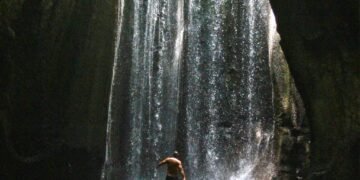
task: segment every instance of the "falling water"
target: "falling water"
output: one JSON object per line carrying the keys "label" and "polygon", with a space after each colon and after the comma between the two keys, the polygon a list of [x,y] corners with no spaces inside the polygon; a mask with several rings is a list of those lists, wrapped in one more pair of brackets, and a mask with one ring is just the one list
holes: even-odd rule
{"label": "falling water", "polygon": [[[119,52],[119,47],[123,22],[124,8],[124,0],[118,0],[117,15],[117,25],[116,34],[114,54],[115,59],[114,60],[112,83],[111,86],[110,93],[112,96],[115,85],[114,83],[116,82],[115,79],[117,72],[117,63],[118,59],[117,59]],[[105,161],[102,173],[102,177],[103,179],[106,175],[107,172],[108,174],[111,170],[111,168],[107,166],[111,163],[112,153],[112,137],[109,133],[113,132],[112,128],[113,122],[112,112],[113,108],[109,108],[108,113],[108,119],[107,128],[106,132],[107,132],[106,148]],[[112,103],[113,99],[111,96],[109,99],[109,106],[112,107]]]}
{"label": "falling water", "polygon": [[270,179],[274,173],[272,156],[273,122],[272,87],[269,66],[269,22],[271,10],[268,2],[261,0],[149,0],[145,1],[137,0],[129,1],[119,0],[118,23],[113,76],[109,108],[107,135],[106,157],[103,170],[103,179],[124,179],[139,180],[162,179],[165,175],[165,169],[154,169],[160,159],[171,154],[172,150],[179,149],[185,168],[187,178],[196,180],[209,179],[225,180],[230,179]]}

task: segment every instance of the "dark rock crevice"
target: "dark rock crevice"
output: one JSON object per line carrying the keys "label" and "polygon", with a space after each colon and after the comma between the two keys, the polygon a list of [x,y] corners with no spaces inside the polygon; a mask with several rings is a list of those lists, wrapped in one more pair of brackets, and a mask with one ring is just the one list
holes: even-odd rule
{"label": "dark rock crevice", "polygon": [[277,20],[278,30],[281,36],[281,45],[283,49],[296,85],[302,97],[309,121],[312,135],[311,144],[311,165],[308,179],[359,179],[358,166],[353,166],[357,160],[353,160],[353,147],[360,135],[359,118],[359,107],[360,101],[358,97],[359,87],[359,2],[352,0],[341,1],[337,0],[327,1],[312,1],[308,0],[302,1],[288,1],[270,0]]}
{"label": "dark rock crevice", "polygon": [[104,156],[107,107],[113,58],[114,42],[113,44],[117,1],[83,0],[43,0],[25,1],[1,0],[0,5],[0,67],[1,71],[0,84],[0,99],[1,143],[0,152],[3,158],[0,164],[0,179],[99,179]]}

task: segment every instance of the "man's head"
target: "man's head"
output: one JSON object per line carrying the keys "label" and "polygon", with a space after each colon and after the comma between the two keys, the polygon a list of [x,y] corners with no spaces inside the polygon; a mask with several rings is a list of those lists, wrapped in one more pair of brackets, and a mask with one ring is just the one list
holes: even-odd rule
{"label": "man's head", "polygon": [[173,157],[178,158],[179,158],[179,154],[178,151],[174,151],[173,156]]}

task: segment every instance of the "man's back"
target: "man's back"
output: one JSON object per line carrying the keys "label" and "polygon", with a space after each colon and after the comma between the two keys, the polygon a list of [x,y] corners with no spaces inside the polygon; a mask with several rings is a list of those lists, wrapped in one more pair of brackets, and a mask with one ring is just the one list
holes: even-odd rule
{"label": "man's back", "polygon": [[178,172],[179,168],[180,170],[181,165],[181,161],[178,160],[178,159],[171,157],[170,157],[165,160],[167,160],[166,162],[168,167],[167,172],[167,174],[173,176],[177,176]]}
{"label": "man's back", "polygon": [[160,166],[166,164],[167,164],[167,175],[166,179],[169,180],[177,180],[177,176],[179,172],[181,174],[183,178],[182,180],[186,180],[184,170],[182,166],[182,164],[180,160],[175,157],[168,157],[166,158],[160,162],[158,166]]}

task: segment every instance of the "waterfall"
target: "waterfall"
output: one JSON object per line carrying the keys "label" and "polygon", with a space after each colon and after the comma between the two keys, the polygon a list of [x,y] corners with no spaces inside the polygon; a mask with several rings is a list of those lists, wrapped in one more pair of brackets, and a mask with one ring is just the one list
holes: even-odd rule
{"label": "waterfall", "polygon": [[110,96],[107,133],[106,156],[103,170],[102,179],[124,179],[139,180],[164,179],[166,170],[155,168],[160,159],[170,155],[175,149],[179,149],[188,179],[200,180],[213,179],[221,180],[234,179],[270,179],[274,174],[274,163],[272,159],[272,144],[274,127],[272,95],[272,87],[269,66],[270,49],[269,20],[271,9],[268,1],[258,0],[149,0],[145,1],[135,0],[129,1],[119,0],[118,11],[118,24],[112,84]]}

